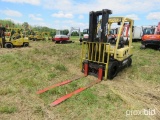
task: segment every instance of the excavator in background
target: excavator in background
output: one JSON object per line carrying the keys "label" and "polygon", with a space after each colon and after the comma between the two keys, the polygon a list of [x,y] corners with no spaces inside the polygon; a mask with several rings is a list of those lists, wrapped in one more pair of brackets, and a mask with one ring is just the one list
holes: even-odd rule
{"label": "excavator in background", "polygon": [[81,45],[83,41],[87,41],[89,37],[89,29],[87,28],[88,29],[83,29],[83,37],[79,39],[80,43]]}
{"label": "excavator in background", "polygon": [[[66,80],[62,82],[53,85],[45,88],[41,90],[37,91],[37,94],[41,94],[47,91],[56,87],[60,86],[73,82],[73,81],[83,79],[83,77],[87,77],[89,75],[93,75],[98,78],[97,80],[93,80],[93,82],[89,84],[63,96],[59,98],[50,104],[50,106],[55,106],[66,100],[74,95],[79,93],[96,84],[101,82],[103,78],[104,80],[108,79],[112,80],[123,68],[131,66],[132,62],[131,56],[132,56],[131,44],[132,44],[132,33],[130,30],[130,35],[128,39],[129,41],[130,42],[126,43],[121,35],[124,23],[128,23],[129,24],[129,28],[132,29],[133,24],[133,20],[128,18],[122,17],[113,17],[109,19],[109,15],[112,14],[112,11],[108,9],[104,9],[101,11],[91,11],[89,14],[89,38],[85,41],[82,42],[81,61],[81,71],[85,74],[81,77],[77,77],[76,79]],[[117,23],[121,26],[117,37],[116,37],[110,32],[111,26],[113,23]],[[102,19],[100,23],[101,24],[98,24],[100,16]]]}
{"label": "excavator in background", "polygon": [[2,48],[8,48],[19,47],[23,46],[24,47],[28,47],[29,45],[29,41],[26,37],[25,32],[24,33],[23,29],[15,28],[11,28],[7,29],[4,27],[0,27],[0,31],[1,37],[0,44]]}
{"label": "excavator in background", "polygon": [[72,27],[71,28],[68,34],[66,35],[63,34],[63,30],[57,30],[56,33],[55,37],[51,40],[54,41],[56,43],[62,43],[62,42],[70,40],[70,37],[73,31],[76,31],[74,30],[78,31],[79,35],[79,40],[81,37],[80,28]]}
{"label": "excavator in background", "polygon": [[139,48],[143,49],[147,48],[145,47],[152,46],[158,48],[160,51],[160,23],[159,21],[158,26],[153,26],[148,28],[144,28],[143,31],[142,39],[141,43],[141,47]]}

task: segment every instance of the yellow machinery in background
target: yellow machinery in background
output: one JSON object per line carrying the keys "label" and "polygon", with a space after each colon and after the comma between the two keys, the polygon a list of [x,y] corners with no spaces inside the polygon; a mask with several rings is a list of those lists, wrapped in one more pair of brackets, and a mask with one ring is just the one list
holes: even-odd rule
{"label": "yellow machinery in background", "polygon": [[[81,69],[86,75],[92,75],[96,76],[100,79],[113,79],[117,74],[123,68],[127,66],[131,66],[132,62],[131,55],[132,57],[131,43],[132,45],[132,32],[133,20],[128,18],[122,17],[110,17],[109,19],[109,15],[110,11],[106,10],[102,10],[104,11],[90,12],[89,34],[89,38],[87,42],[83,42],[82,45]],[[123,30],[123,25],[127,23],[128,24],[129,24],[130,29],[128,38],[125,40],[123,36],[121,34]],[[111,33],[111,27],[113,23],[117,23],[117,25],[121,25],[118,34],[118,36]],[[100,22],[98,21],[98,17],[102,14],[102,18]]]}
{"label": "yellow machinery in background", "polygon": [[51,40],[51,38],[49,32],[42,32],[34,31],[34,33],[33,34],[29,36],[29,39],[34,41],[43,40]]}
{"label": "yellow machinery in background", "polygon": [[49,32],[42,32],[42,34],[45,40],[51,40],[53,38],[51,37]]}
{"label": "yellow machinery in background", "polygon": [[25,32],[24,33],[23,29],[14,28],[6,29],[5,27],[1,27],[0,29],[2,30],[0,32],[2,40],[0,42],[2,48],[6,48],[21,47],[21,46],[25,47],[29,46],[29,41],[26,37]]}
{"label": "yellow machinery in background", "polygon": [[34,34],[35,35],[37,31],[31,31],[33,30],[29,31],[28,39],[31,40],[35,39],[34,38]]}

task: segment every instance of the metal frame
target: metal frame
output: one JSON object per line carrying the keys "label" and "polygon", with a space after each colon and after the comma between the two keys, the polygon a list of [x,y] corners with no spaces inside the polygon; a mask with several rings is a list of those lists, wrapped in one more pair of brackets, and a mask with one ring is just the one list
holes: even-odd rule
{"label": "metal frame", "polygon": [[132,40],[132,32],[133,20],[129,18],[123,17],[110,17],[109,20],[108,25],[109,23],[109,28],[108,33],[111,28],[112,23],[116,23],[121,22],[120,30],[119,30],[116,44],[114,51],[114,55],[114,59],[120,60],[121,61],[117,56],[117,54],[116,55],[115,53],[117,53],[118,47],[121,35],[121,34],[123,30],[123,26],[125,22],[129,22],[130,26],[129,27],[130,31],[129,42],[129,47],[128,45],[129,49],[129,54],[131,55],[132,54],[131,50]]}
{"label": "metal frame", "polygon": [[[81,57],[81,71],[83,68],[83,61],[87,60],[88,61],[96,63],[100,65],[103,64],[105,65],[105,75],[104,79],[107,79],[108,68],[110,56],[110,45],[109,43],[105,43],[91,42],[82,42],[82,46]],[[107,59],[105,62],[105,53],[107,53]],[[94,48],[95,46],[95,50]],[[104,54],[101,54],[102,53]]]}

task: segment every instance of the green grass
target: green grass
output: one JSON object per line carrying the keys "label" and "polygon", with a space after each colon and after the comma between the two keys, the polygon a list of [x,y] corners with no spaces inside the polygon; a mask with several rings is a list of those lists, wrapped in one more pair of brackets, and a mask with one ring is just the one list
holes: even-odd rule
{"label": "green grass", "polygon": [[[19,119],[26,119],[25,116],[32,117],[28,119],[47,119],[51,118],[56,119],[67,119],[65,120],[74,119],[96,120],[98,119],[102,120],[107,119],[126,119],[125,115],[125,111],[129,109],[128,105],[120,96],[115,93],[110,89],[108,84],[106,85],[101,83],[94,86],[84,91],[79,94],[72,97],[56,107],[49,107],[48,105],[52,102],[58,98],[79,88],[89,83],[94,81],[92,78],[88,77],[74,82],[70,84],[53,89],[41,95],[37,95],[36,92],[38,90],[54,84],[61,81],[71,78],[80,74],[80,61],[81,47],[79,44],[77,37],[71,37],[71,40],[75,41],[75,43],[65,44],[55,44],[52,42],[43,42],[45,41],[32,42],[30,43],[31,47],[27,48],[1,49],[0,60],[1,65],[0,68],[0,103],[8,103],[0,106],[0,119],[13,119],[18,116]],[[151,49],[141,50],[139,48],[141,43],[137,42],[133,44],[133,62],[132,67],[125,69],[117,75],[124,75],[123,79],[128,79],[137,82],[141,81],[148,82],[152,84],[160,84],[160,72],[159,68],[160,64],[160,57],[159,52]]]}
{"label": "green grass", "polygon": [[67,71],[67,68],[62,64],[59,63],[55,65],[55,69],[61,71]]}
{"label": "green grass", "polygon": [[4,113],[9,114],[16,112],[17,112],[17,108],[13,106],[1,106],[0,109],[0,113]]}

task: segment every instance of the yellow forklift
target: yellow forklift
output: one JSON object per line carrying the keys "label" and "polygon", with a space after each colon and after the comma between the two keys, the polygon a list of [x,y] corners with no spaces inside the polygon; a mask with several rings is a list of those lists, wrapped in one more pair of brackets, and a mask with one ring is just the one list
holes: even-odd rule
{"label": "yellow forklift", "polygon": [[[83,72],[87,75],[92,75],[96,76],[100,79],[113,79],[118,73],[120,71],[125,67],[127,66],[131,66],[132,62],[131,55],[132,57],[131,43],[132,45],[132,32],[133,20],[129,18],[121,17],[111,17],[109,18],[107,14],[104,13],[108,11],[106,10],[102,10],[104,11],[92,12],[90,13],[89,34],[89,38],[87,42],[83,42],[82,45],[82,49],[81,68],[82,72]],[[130,29],[128,38],[124,40],[124,36],[120,33],[122,33],[124,23],[125,24],[129,24]],[[113,23],[117,23],[117,25],[121,25],[118,34],[118,36],[112,33],[111,31],[111,27]],[[100,14],[102,14],[102,18],[99,22],[99,18],[98,20]]]}
{"label": "yellow forklift", "polygon": [[33,40],[34,39],[35,31],[30,30],[29,33],[28,38],[29,40]]}
{"label": "yellow forklift", "polygon": [[28,47],[29,45],[29,41],[25,36],[22,31],[23,31],[22,29],[14,28],[7,29],[4,27],[0,27],[1,31],[0,29],[1,38],[0,43],[2,48],[6,48],[21,47]]}
{"label": "yellow forklift", "polygon": [[[49,105],[51,106],[55,106],[61,103],[74,95],[79,93],[98,83],[102,81],[102,79],[106,80],[108,77],[108,79],[112,79],[116,76],[118,72],[122,70],[124,67],[131,66],[132,62],[131,56],[132,56],[131,46],[132,42],[132,32],[133,20],[128,18],[122,17],[110,17],[109,19],[109,15],[112,14],[112,11],[107,9],[103,9],[102,11],[95,11],[97,12],[91,11],[89,14],[89,37],[86,42],[82,41],[81,62],[81,69],[84,74],[83,76],[78,77],[75,79],[69,79],[45,88],[41,90],[37,91],[37,94],[41,94],[47,91],[56,87],[64,85],[72,82],[76,80],[83,79],[83,77],[85,77],[89,75],[93,75],[97,77],[98,77],[98,79],[87,85],[77,89],[76,90],[61,97],[56,100]],[[122,35],[123,25],[125,24],[128,23],[130,28],[129,35],[127,39],[125,39]],[[118,36],[111,33],[111,25],[114,23],[118,23],[116,24],[121,25],[119,30],[118,32]]]}
{"label": "yellow forklift", "polygon": [[33,38],[34,41],[43,40],[50,40],[52,38],[49,36],[49,32],[35,32],[35,34]]}

